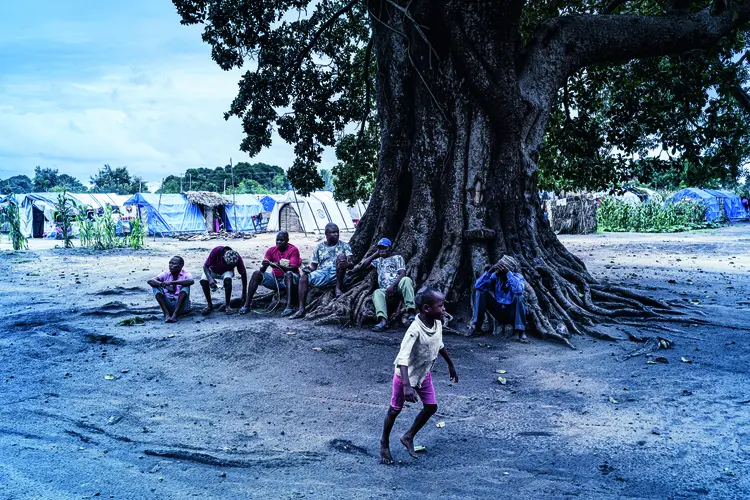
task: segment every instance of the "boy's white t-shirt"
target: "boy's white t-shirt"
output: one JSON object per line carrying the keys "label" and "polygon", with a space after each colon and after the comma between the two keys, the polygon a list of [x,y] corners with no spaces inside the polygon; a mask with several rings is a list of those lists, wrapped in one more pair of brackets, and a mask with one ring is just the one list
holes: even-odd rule
{"label": "boy's white t-shirt", "polygon": [[409,381],[412,387],[419,387],[433,366],[439,352],[444,346],[442,339],[442,321],[436,320],[433,329],[427,328],[417,316],[406,332],[401,344],[400,350],[394,363],[396,374],[400,376],[400,370],[397,366],[404,365],[408,367]]}

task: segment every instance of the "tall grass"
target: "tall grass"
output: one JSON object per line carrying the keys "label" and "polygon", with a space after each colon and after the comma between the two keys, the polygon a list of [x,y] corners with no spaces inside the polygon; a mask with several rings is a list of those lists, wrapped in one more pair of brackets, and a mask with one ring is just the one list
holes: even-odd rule
{"label": "tall grass", "polygon": [[707,222],[705,218],[706,208],[700,204],[687,200],[680,201],[673,204],[663,204],[652,201],[636,205],[632,205],[613,198],[605,198],[597,210],[598,229],[607,232],[676,232],[719,227],[724,221]]}
{"label": "tall grass", "polygon": [[24,249],[28,249],[28,240],[23,235],[21,231],[21,223],[20,210],[18,204],[13,195],[8,198],[7,214],[9,227],[9,237],[11,241],[13,249],[16,251]]}
{"label": "tall grass", "polygon": [[81,208],[75,218],[78,229],[82,247],[100,250],[128,247],[136,249],[143,248],[145,240],[144,228],[140,219],[136,219],[131,222],[131,233],[124,237],[117,236],[117,222],[111,206],[105,206],[103,213],[89,216],[90,208],[85,206]]}
{"label": "tall grass", "polygon": [[65,248],[73,248],[72,235],[72,227],[76,218],[77,204],[66,196],[66,190],[58,194],[57,204],[53,213],[53,217],[56,223],[61,229]]}

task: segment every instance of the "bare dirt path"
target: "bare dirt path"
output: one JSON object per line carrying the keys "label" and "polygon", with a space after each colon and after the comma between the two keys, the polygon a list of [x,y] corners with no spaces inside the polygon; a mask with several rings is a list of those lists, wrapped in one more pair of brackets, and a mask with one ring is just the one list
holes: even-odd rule
{"label": "bare dirt path", "polygon": [[[121,318],[159,313],[144,281],[165,267],[171,254],[184,255],[188,269],[197,276],[205,255],[217,242],[150,241],[146,250],[101,252],[55,249],[52,242],[33,242],[31,251],[11,253],[5,239],[0,244],[0,348],[0,498],[332,498],[376,498],[422,494],[434,498],[746,498],[750,492],[750,450],[747,427],[750,403],[748,331],[725,328],[644,322],[640,327],[611,327],[607,331],[626,340],[628,334],[667,337],[675,342],[674,349],[624,359],[642,344],[574,338],[577,351],[537,340],[526,346],[498,336],[445,338],[460,375],[460,384],[451,385],[445,365],[438,361],[434,375],[440,410],[416,440],[427,449],[416,462],[394,443],[395,467],[377,464],[379,433],[390,396],[392,365],[403,330],[379,334],[357,329],[320,327],[261,314],[251,317],[191,316],[172,326],[155,319],[135,327],[114,326]],[[562,238],[596,276],[637,288],[660,298],[692,301],[698,310],[728,326],[745,326],[750,300],[750,224],[679,235],[594,235]],[[231,243],[255,268],[273,235]],[[408,427],[418,408],[412,404],[397,421],[393,440]],[[317,240],[295,238],[306,258]],[[507,385],[499,385],[496,370],[506,370]],[[658,355],[669,362],[649,365]],[[193,296],[202,304],[198,286]]]}

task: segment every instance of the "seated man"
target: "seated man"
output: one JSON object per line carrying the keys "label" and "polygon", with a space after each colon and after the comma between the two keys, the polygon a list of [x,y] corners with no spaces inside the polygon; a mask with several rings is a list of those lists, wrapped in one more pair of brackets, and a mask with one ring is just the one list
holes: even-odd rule
{"label": "seated man", "polygon": [[330,223],[325,226],[326,241],[319,243],[314,250],[310,266],[303,269],[304,273],[300,276],[298,293],[299,297],[299,308],[290,319],[302,318],[306,314],[305,303],[309,287],[321,288],[336,283],[336,296],[341,296],[346,271],[353,266],[351,262],[351,246],[339,240],[339,229],[336,224]]}
{"label": "seated man", "polygon": [[521,342],[528,342],[526,335],[526,308],[524,300],[524,293],[525,281],[520,271],[520,267],[514,257],[505,255],[496,264],[482,274],[476,282],[476,289],[473,319],[470,329],[472,333],[479,333],[485,318],[485,313],[489,312],[500,324],[512,324]]}
{"label": "seated man", "polygon": [[352,271],[356,272],[363,268],[374,267],[377,271],[379,288],[373,292],[373,301],[378,322],[372,330],[377,332],[386,329],[388,316],[387,307],[387,299],[399,295],[403,298],[405,306],[409,315],[409,320],[413,322],[416,312],[414,286],[413,281],[406,274],[405,262],[401,255],[392,255],[392,242],[387,238],[382,238],[378,243],[376,252],[366,256]]}
{"label": "seated man", "polygon": [[[274,291],[287,291],[287,307],[281,315],[285,316],[295,312],[291,307],[291,299],[292,289],[297,287],[299,280],[299,268],[301,261],[299,250],[293,245],[289,243],[289,235],[287,231],[279,231],[276,236],[276,246],[270,247],[266,252],[260,268],[254,272],[250,279],[245,305],[239,310],[240,314],[246,314],[250,309],[254,295],[260,285]],[[266,269],[272,266],[272,272],[267,274]]]}
{"label": "seated man", "polygon": [[[240,255],[228,246],[217,246],[210,253],[203,267],[203,273],[200,282],[202,288],[208,305],[200,312],[204,315],[210,314],[213,310],[213,305],[211,297],[211,290],[215,290],[220,286],[223,286],[225,293],[225,305],[220,307],[220,310],[224,309],[228,315],[233,312],[230,306],[232,287],[232,280],[234,276],[234,268],[236,267],[242,279],[242,303],[246,301],[247,279],[246,268]],[[222,279],[222,284],[218,285],[216,279]]]}
{"label": "seated man", "polygon": [[182,257],[176,256],[169,260],[169,270],[162,273],[147,281],[151,287],[155,297],[162,310],[166,323],[173,323],[177,322],[177,317],[187,314],[190,310],[190,286],[194,285],[194,280],[189,272],[183,270],[184,265],[184,261]]}

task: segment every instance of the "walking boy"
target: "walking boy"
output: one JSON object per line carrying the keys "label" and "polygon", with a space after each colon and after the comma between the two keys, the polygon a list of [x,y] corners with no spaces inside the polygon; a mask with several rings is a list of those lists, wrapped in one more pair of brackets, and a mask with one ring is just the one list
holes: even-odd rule
{"label": "walking boy", "polygon": [[169,270],[162,273],[147,281],[152,288],[153,293],[163,313],[164,317],[166,323],[173,323],[177,322],[177,317],[187,314],[190,310],[190,287],[194,284],[194,280],[189,272],[183,270],[184,264],[183,258],[179,256],[174,256],[169,262]]}
{"label": "walking boy", "polygon": [[442,319],[445,312],[444,303],[445,297],[437,288],[428,287],[420,293],[417,299],[419,314],[405,334],[401,347],[395,362],[395,370],[392,387],[392,400],[385,418],[381,442],[381,464],[393,464],[389,443],[391,430],[403,406],[404,401],[417,402],[421,399],[423,408],[416,417],[410,429],[399,439],[412,458],[418,458],[414,449],[413,439],[417,433],[437,410],[437,405],[430,371],[438,355],[442,356],[448,365],[450,380],[458,384],[458,377],[449,354],[442,343]]}
{"label": "walking boy", "polygon": [[221,279],[225,294],[225,304],[220,310],[224,308],[228,315],[233,312],[230,306],[232,287],[232,280],[234,276],[234,269],[237,268],[242,280],[242,302],[246,302],[247,278],[247,272],[243,261],[240,255],[228,246],[217,246],[210,253],[203,267],[203,273],[200,282],[205,297],[207,302],[207,307],[202,310],[201,314],[205,315],[210,314],[213,310],[213,305],[211,295],[211,290],[216,290],[219,286],[215,280]]}
{"label": "walking boy", "polygon": [[366,256],[362,262],[353,268],[353,273],[365,268],[374,267],[377,271],[379,288],[374,291],[372,300],[376,311],[377,323],[371,330],[378,332],[385,330],[388,324],[387,300],[398,295],[402,296],[410,321],[415,320],[416,308],[414,300],[414,285],[412,279],[406,276],[406,268],[402,255],[392,255],[392,242],[387,238],[382,238],[378,243],[376,252]]}

